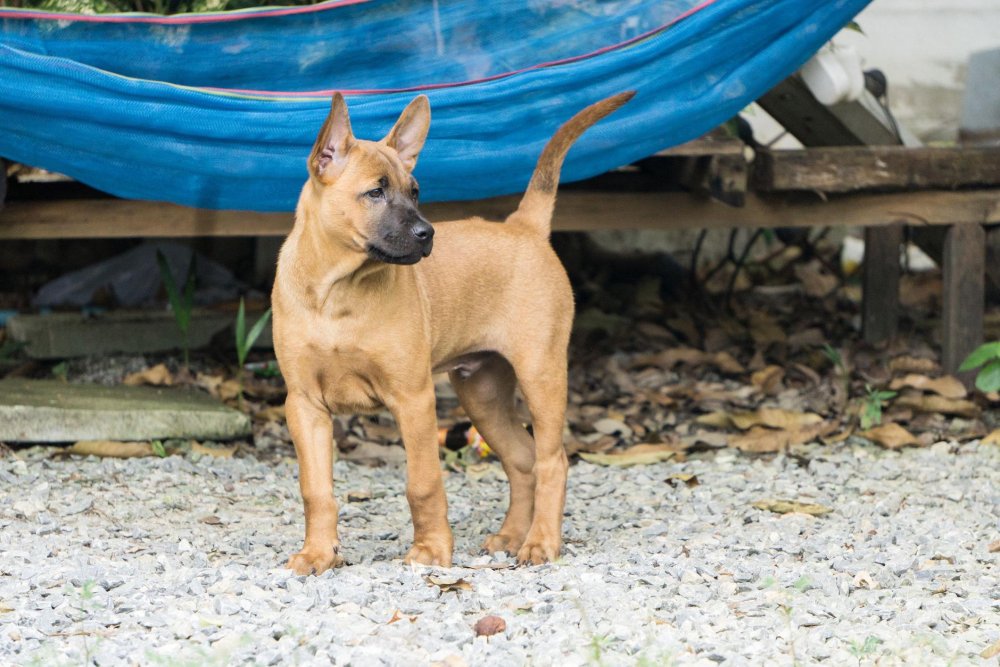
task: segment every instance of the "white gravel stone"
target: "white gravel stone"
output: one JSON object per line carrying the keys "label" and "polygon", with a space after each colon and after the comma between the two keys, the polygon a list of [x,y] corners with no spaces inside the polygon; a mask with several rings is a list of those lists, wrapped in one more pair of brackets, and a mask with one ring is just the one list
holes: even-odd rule
{"label": "white gravel stone", "polygon": [[[1000,638],[1000,568],[987,546],[996,539],[1000,509],[1000,450],[993,446],[948,446],[892,452],[854,446],[815,448],[805,466],[783,456],[750,458],[726,450],[678,463],[620,469],[578,463],[571,468],[563,557],[556,565],[513,569],[511,557],[478,554],[482,538],[501,523],[507,493],[503,480],[489,475],[476,481],[454,472],[445,477],[459,567],[448,570],[404,566],[401,561],[412,535],[401,467],[366,468],[339,461],[335,469],[346,567],[315,577],[298,577],[282,567],[302,543],[302,518],[294,465],[245,459],[55,460],[42,448],[0,461],[0,664],[318,664],[353,665],[678,664],[928,664],[987,665],[978,654]],[[773,514],[751,508],[753,502],[770,496],[817,502],[835,510],[822,518]],[[491,613],[505,619],[508,630],[490,638],[474,636],[475,621]],[[472,590],[444,591],[423,579],[428,573],[469,582]],[[673,473],[694,473],[700,486],[675,488],[664,481]],[[348,504],[346,493],[370,489],[373,500]]]}

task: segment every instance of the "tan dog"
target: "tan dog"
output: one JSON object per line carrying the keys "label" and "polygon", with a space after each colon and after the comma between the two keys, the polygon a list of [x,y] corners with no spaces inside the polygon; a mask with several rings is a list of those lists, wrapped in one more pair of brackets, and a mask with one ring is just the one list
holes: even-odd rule
{"label": "tan dog", "polygon": [[[559,556],[568,463],[562,440],[567,392],[567,350],[575,307],[567,276],[548,240],[560,169],[566,152],[583,131],[628,101],[634,93],[623,93],[588,107],[562,126],[544,149],[519,208],[502,224],[476,218],[430,225],[417,210],[417,184],[411,174],[430,127],[428,98],[420,95],[410,103],[388,135],[378,143],[354,138],[344,98],[337,93],[308,161],[310,175],[298,202],[295,224],[280,253],[273,293],[274,345],[288,389],[286,415],[299,462],[306,523],[305,547],[287,563],[298,574],[318,573],[339,564],[338,511],[332,484],[333,443],[331,413],[390,410],[400,427],[407,457],[407,495],[414,524],[414,542],[405,562],[451,566],[453,545],[439,460],[433,372],[448,371],[461,404],[481,434],[499,456],[510,483],[510,505],[501,529],[485,541],[485,550],[516,553],[519,562],[539,564]],[[534,440],[515,417],[515,386],[520,386],[533,422]]]}

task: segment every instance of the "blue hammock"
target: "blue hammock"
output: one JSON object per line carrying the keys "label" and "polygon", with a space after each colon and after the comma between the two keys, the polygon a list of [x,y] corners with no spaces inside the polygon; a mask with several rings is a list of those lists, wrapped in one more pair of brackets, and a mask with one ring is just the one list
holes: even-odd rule
{"label": "blue hammock", "polygon": [[204,208],[291,211],[306,175],[305,162],[335,89],[346,93],[356,135],[380,139],[415,93],[429,95],[433,118],[428,142],[416,170],[426,201],[463,200],[523,191],[540,151],[556,127],[587,104],[629,88],[639,91],[634,101],[586,134],[569,154],[563,173],[565,181],[589,177],[698,136],[728,119],[797,68],[871,0],[477,0],[336,0],[319,5],[171,16],[125,14],[94,16],[0,9],[0,156],[62,173],[119,197],[167,201]]}

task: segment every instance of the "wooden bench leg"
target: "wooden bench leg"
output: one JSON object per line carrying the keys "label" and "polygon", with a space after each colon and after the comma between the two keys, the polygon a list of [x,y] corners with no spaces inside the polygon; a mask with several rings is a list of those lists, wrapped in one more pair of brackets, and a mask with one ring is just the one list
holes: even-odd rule
{"label": "wooden bench leg", "polygon": [[901,223],[880,227],[867,227],[864,232],[865,246],[863,265],[862,310],[862,336],[867,343],[879,343],[893,338],[897,332],[899,313],[900,247],[903,237],[903,227]]}
{"label": "wooden bench leg", "polygon": [[[969,354],[983,342],[984,285],[985,273],[985,231],[981,224],[955,224],[948,229],[945,240],[943,262],[943,336],[942,341],[943,365],[945,372],[954,373]],[[969,386],[975,373],[967,373],[959,377]]]}

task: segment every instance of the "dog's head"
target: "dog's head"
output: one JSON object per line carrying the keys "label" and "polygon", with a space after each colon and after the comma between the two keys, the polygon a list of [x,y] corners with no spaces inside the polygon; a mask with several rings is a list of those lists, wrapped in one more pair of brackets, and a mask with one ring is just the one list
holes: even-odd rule
{"label": "dog's head", "polygon": [[430,121],[430,107],[426,96],[417,96],[406,108],[388,135],[379,142],[356,139],[352,132],[346,104],[341,94],[335,93],[330,112],[318,136],[309,159],[310,178],[320,206],[319,219],[325,230],[347,247],[366,254],[370,259],[393,264],[414,264],[431,253],[434,229],[418,210],[418,185],[412,174],[427,135]]}

